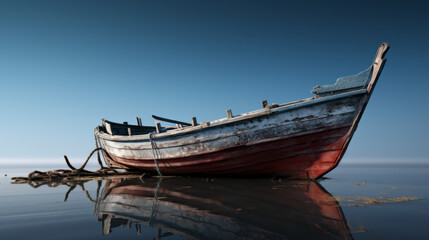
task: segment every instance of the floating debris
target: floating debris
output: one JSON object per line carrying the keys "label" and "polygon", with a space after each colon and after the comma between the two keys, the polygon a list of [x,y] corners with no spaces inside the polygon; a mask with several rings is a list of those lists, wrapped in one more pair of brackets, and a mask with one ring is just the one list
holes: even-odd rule
{"label": "floating debris", "polygon": [[355,185],[359,186],[363,186],[369,183],[368,181],[365,181],[361,183],[355,183]]}
{"label": "floating debris", "polygon": [[368,228],[363,226],[359,226],[355,228],[356,227],[350,226],[349,226],[351,229],[351,233],[355,234],[362,233],[366,233],[371,232],[373,231]]}
{"label": "floating debris", "polygon": [[402,188],[396,187],[386,187],[384,188],[396,189],[394,190],[400,189]]}
{"label": "floating debris", "polygon": [[346,202],[352,202],[346,206],[361,207],[363,207],[369,205],[375,205],[373,204],[379,205],[389,203],[393,203],[409,201],[422,199],[424,198],[416,197],[404,197],[406,196],[393,198],[383,197],[374,198],[363,196],[350,197],[346,197],[336,196],[338,197],[334,197],[337,201]]}

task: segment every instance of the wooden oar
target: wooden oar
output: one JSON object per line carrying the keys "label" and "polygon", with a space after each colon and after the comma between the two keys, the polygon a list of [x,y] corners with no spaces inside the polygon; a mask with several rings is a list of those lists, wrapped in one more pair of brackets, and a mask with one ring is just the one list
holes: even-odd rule
{"label": "wooden oar", "polygon": [[161,117],[154,115],[152,115],[153,118],[160,121],[168,122],[178,124],[180,124],[184,126],[192,126],[192,124],[190,123],[188,123],[180,121],[169,119]]}

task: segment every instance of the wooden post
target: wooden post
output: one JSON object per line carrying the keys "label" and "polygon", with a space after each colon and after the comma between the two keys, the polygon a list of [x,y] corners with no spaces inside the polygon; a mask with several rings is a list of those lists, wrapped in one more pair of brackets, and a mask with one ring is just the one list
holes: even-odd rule
{"label": "wooden post", "polygon": [[198,125],[197,122],[196,117],[192,117],[191,120],[192,127],[193,126],[197,126]]}
{"label": "wooden post", "polygon": [[137,125],[140,126],[142,126],[141,118],[137,117],[136,116],[137,121]]}
{"label": "wooden post", "polygon": [[262,103],[263,108],[265,108],[267,105],[267,100],[263,100]]}
{"label": "wooden post", "polygon": [[226,111],[227,115],[227,119],[231,119],[233,116],[232,117],[232,113],[231,109],[229,109]]}
{"label": "wooden post", "polygon": [[132,135],[131,128],[129,127],[127,129],[128,131],[128,135],[131,136]]}
{"label": "wooden post", "polygon": [[161,132],[161,126],[160,122],[156,121],[155,122],[156,128],[156,132],[159,133]]}

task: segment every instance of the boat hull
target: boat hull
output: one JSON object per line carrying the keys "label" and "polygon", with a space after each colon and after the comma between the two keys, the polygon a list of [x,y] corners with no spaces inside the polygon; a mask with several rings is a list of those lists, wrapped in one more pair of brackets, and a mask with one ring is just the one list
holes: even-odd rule
{"label": "boat hull", "polygon": [[107,137],[100,133],[99,137],[104,152],[106,163],[112,167],[146,171],[156,173],[156,162],[162,174],[177,175],[213,175],[236,176],[280,176],[290,178],[300,178],[315,179],[321,177],[335,167],[340,161],[354,130],[359,113],[363,107],[367,94],[363,91],[351,94],[345,94],[341,97],[337,97],[292,108],[279,109],[267,111],[262,114],[258,113],[254,116],[241,119],[225,120],[231,122],[212,125],[184,133],[178,131],[174,134],[155,135],[153,140],[140,137],[125,136]]}

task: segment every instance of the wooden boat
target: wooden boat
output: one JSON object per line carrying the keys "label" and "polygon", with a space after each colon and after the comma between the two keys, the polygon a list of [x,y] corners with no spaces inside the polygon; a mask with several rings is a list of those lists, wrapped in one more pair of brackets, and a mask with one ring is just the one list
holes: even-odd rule
{"label": "wooden boat", "polygon": [[339,78],[333,85],[317,86],[312,91],[315,95],[310,98],[283,104],[268,104],[264,100],[262,109],[235,116],[228,109],[226,118],[197,124],[196,119],[192,117],[192,124],[153,116],[159,120],[176,123],[176,127],[162,127],[157,121],[155,126],[142,126],[139,117],[136,125],[114,123],[103,119],[102,125],[95,129],[95,136],[102,149],[105,162],[110,167],[154,172],[159,174],[190,175],[269,176],[275,175],[284,177],[314,179],[321,177],[336,167],[344,154],[357,127],[386,61],[384,57],[389,48],[388,43],[383,43],[379,47],[372,65],[366,70],[356,75]]}
{"label": "wooden boat", "polygon": [[144,183],[137,179],[107,179],[102,195],[97,202],[95,214],[102,225],[102,234],[117,234],[124,235],[125,226],[147,236],[156,231],[156,240],[173,235],[191,239],[353,239],[341,208],[336,200],[316,181],[287,181],[277,182],[265,179],[236,179],[232,181],[226,178],[214,179],[208,181],[198,178],[182,178],[156,178],[145,179]]}

